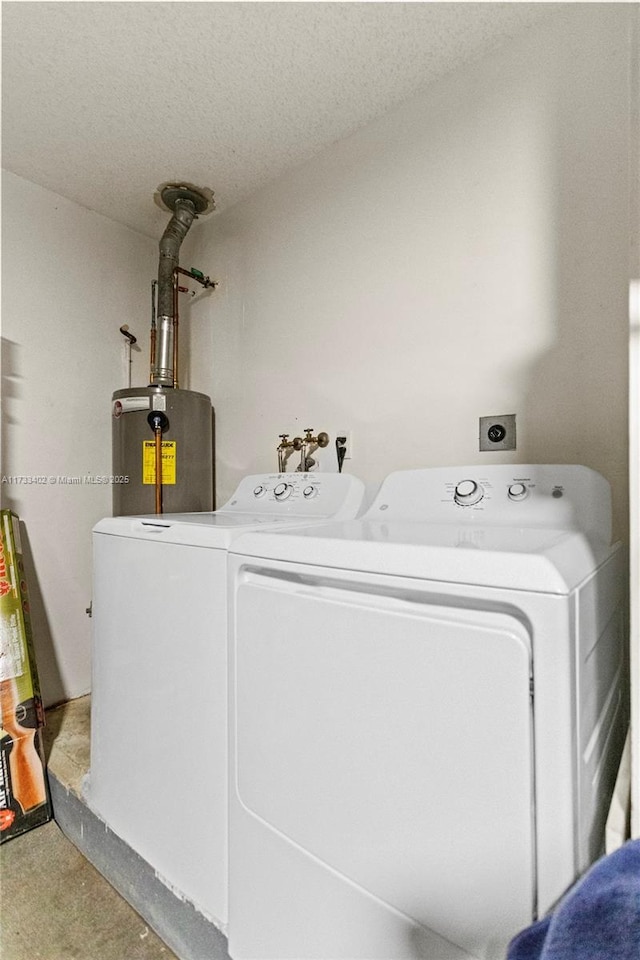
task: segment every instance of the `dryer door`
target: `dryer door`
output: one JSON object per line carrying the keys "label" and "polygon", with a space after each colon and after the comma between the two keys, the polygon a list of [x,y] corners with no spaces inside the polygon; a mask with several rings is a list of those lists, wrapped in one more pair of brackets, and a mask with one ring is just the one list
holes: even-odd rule
{"label": "dryer door", "polygon": [[[280,915],[289,947],[277,943],[259,956],[412,957],[503,956],[508,939],[532,920],[534,908],[534,857],[530,637],[523,623],[509,613],[447,605],[442,589],[436,603],[420,582],[378,577],[375,589],[335,576],[296,577],[271,569],[266,576],[254,567],[240,571],[235,598],[235,647],[236,801],[254,821],[237,847],[247,871],[279,844],[295,851],[285,868],[276,858],[258,910],[271,920]],[[310,862],[335,887],[344,888],[344,907],[324,922],[331,929],[330,940],[310,945],[311,915],[325,906],[311,903],[304,889]],[[383,951],[379,929],[364,923],[356,932],[347,905],[354,885],[396,924],[401,935]],[[244,843],[248,836],[259,837],[260,829],[273,835],[252,851]],[[450,944],[437,952],[429,938],[432,931]],[[283,903],[291,903],[291,915],[283,918]],[[232,862],[232,878],[244,865]]]}

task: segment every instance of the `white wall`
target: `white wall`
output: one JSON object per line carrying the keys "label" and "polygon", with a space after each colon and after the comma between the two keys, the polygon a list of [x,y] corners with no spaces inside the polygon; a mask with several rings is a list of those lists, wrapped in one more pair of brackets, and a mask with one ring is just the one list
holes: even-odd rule
{"label": "white wall", "polygon": [[[2,506],[16,510],[24,524],[28,550],[36,651],[44,698],[49,703],[78,696],[90,690],[90,621],[85,612],[91,599],[91,528],[98,519],[111,513],[111,490],[108,485],[51,483],[48,478],[111,475],[111,393],[124,385],[122,324],[128,323],[134,335],[148,332],[150,308],[149,284],[157,269],[157,243],[11,174],[3,172],[2,305]],[[10,483],[6,477],[46,477],[47,483]],[[138,375],[146,382],[148,358],[138,353]]]}
{"label": "white wall", "polygon": [[[614,485],[617,536],[627,535],[627,302],[629,222],[628,115],[629,6],[570,5],[558,20],[472,66],[460,70],[230,210],[204,223],[193,236],[198,267],[222,281],[219,291],[191,308],[191,387],[211,394],[216,411],[218,503],[224,501],[244,473],[275,469],[277,436],[283,431],[352,429],[355,455],[348,468],[372,484],[395,468],[492,462],[578,462],[600,470]],[[519,448],[512,454],[478,453],[478,417],[516,412]]]}

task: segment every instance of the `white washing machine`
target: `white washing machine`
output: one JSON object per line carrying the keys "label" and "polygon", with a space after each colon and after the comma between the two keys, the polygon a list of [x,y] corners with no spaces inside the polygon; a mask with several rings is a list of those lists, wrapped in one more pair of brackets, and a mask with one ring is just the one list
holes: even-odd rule
{"label": "white washing machine", "polygon": [[254,527],[277,528],[357,515],[364,491],[362,482],[346,474],[253,475],[244,479],[229,502],[217,512],[103,519],[95,526],[93,538],[94,567],[91,756],[88,802],[109,827],[150,864],[168,885],[224,930],[227,913],[227,552],[235,536]]}
{"label": "white washing machine", "polygon": [[574,879],[601,851],[604,823],[626,727],[624,628],[625,565],[619,545],[611,547],[611,492],[604,478],[584,467],[525,465],[416,470],[391,474],[362,519],[296,531],[245,533],[230,550],[230,955],[237,960],[452,960],[504,958],[510,937],[548,910]]}

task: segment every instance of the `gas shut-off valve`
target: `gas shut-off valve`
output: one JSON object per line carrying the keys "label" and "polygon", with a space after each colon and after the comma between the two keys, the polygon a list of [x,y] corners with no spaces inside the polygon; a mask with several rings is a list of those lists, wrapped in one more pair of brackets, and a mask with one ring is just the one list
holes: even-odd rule
{"label": "gas shut-off valve", "polygon": [[279,435],[281,441],[277,448],[278,462],[278,473],[286,472],[288,459],[294,451],[301,453],[300,462],[295,471],[305,473],[311,471],[317,464],[311,455],[319,448],[325,448],[329,443],[329,435],[325,432],[319,432],[317,436],[313,436],[313,428],[305,428],[305,438],[296,437],[292,440],[288,439],[288,434]]}

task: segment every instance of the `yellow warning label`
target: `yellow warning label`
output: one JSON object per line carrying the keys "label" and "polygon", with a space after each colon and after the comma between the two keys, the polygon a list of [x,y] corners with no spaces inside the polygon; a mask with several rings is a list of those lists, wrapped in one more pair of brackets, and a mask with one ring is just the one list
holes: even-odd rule
{"label": "yellow warning label", "polygon": [[[162,441],[162,485],[176,485],[176,462],[177,458],[176,449],[177,441]],[[143,441],[143,475],[142,480],[143,484],[155,484],[156,480],[155,459],[155,441]]]}

